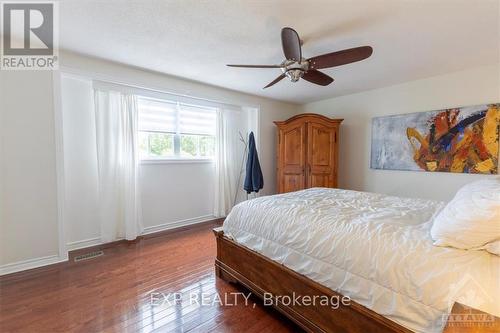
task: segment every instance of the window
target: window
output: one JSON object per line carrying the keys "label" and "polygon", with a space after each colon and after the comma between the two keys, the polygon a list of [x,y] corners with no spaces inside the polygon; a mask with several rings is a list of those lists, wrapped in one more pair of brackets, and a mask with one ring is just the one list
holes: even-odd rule
{"label": "window", "polygon": [[139,149],[141,159],[213,159],[215,152],[216,108],[186,104],[172,101],[152,99],[140,97],[138,101],[139,115]]}

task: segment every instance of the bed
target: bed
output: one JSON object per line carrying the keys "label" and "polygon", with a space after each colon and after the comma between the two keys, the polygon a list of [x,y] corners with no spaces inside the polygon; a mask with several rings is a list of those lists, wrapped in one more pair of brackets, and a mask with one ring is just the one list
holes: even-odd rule
{"label": "bed", "polygon": [[218,251],[216,263],[217,275],[230,281],[241,283],[263,298],[266,293],[277,295],[321,295],[349,297],[352,302],[347,306],[341,305],[335,309],[329,304],[313,306],[309,304],[272,304],[278,309],[308,331],[381,332],[442,332],[446,316],[456,301],[491,314],[499,316],[500,274],[500,258],[484,251],[468,251],[434,246],[429,235],[433,216],[443,208],[445,203],[427,200],[403,198],[378,194],[326,188],[314,188],[306,190],[259,198],[243,202],[233,208],[220,230],[216,230]]}

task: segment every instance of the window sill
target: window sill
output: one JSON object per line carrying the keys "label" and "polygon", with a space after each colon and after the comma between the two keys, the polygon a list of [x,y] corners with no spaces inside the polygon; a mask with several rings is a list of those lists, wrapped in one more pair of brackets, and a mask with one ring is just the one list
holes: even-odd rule
{"label": "window sill", "polygon": [[157,164],[198,164],[200,163],[205,164],[212,163],[215,161],[212,159],[144,159],[140,160],[140,165]]}

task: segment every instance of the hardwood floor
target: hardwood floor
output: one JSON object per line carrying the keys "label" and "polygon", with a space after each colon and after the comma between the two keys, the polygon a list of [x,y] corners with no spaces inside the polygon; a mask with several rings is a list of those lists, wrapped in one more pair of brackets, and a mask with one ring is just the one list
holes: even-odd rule
{"label": "hardwood floor", "polygon": [[216,250],[214,237],[211,231],[215,224],[199,226],[168,234],[145,238],[133,243],[115,245],[104,249],[104,256],[74,263],[72,259],[66,263],[0,277],[0,332],[151,332],[297,332],[301,330],[270,307],[264,307],[259,299],[251,296],[245,306],[246,290],[239,286],[234,286],[216,278],[214,272],[214,261]]}

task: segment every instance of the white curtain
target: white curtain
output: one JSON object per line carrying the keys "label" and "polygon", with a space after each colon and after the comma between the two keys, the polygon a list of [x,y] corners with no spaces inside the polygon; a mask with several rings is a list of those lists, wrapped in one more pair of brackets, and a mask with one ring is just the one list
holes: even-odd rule
{"label": "white curtain", "polygon": [[137,148],[138,110],[137,98],[133,95],[124,94],[117,92],[95,90],[95,108],[97,155],[98,167],[99,199],[99,216],[101,227],[101,238],[103,242],[108,242],[123,238],[130,240],[135,239],[142,231],[139,188],[138,183],[138,164],[139,160]]}
{"label": "white curtain", "polygon": [[243,157],[244,147],[243,143],[239,139],[239,133],[241,133],[245,139],[247,129],[241,126],[246,122],[242,118],[242,112],[233,110],[217,109],[217,115],[216,138],[215,161],[215,182],[214,205],[213,215],[216,217],[225,217],[230,211],[233,206],[236,192],[241,191],[237,186],[241,163]]}

